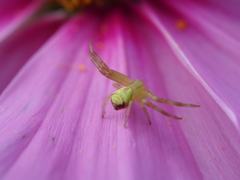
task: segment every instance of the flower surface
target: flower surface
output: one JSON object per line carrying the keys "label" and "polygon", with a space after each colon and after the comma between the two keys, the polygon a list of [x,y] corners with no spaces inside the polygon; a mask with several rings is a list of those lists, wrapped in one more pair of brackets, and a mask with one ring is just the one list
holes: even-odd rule
{"label": "flower surface", "polygon": [[[49,12],[43,15],[39,15],[32,21],[28,21],[41,3],[33,6],[31,1],[11,1],[11,3],[18,2],[17,7],[30,7],[28,12],[19,19],[11,17],[17,11],[11,4],[7,14],[4,10],[8,3],[3,3],[0,8],[7,18],[0,20],[0,144],[0,178],[6,180],[16,179],[53,180],[66,179],[143,180],[193,180],[238,180],[240,176],[240,148],[239,141],[240,121],[239,98],[240,86],[238,78],[240,74],[239,23],[240,14],[235,7],[239,2],[232,0],[227,3],[223,1],[142,1],[134,3],[125,2],[102,9],[92,7],[69,18],[62,12]],[[127,75],[132,79],[141,79],[151,92],[162,98],[193,104],[200,104],[201,108],[187,108],[154,103],[168,112],[185,118],[185,121],[177,121],[147,108],[153,125],[149,125],[141,108],[135,103],[132,108],[127,128],[123,127],[125,110],[115,111],[110,103],[106,108],[105,118],[101,119],[102,105],[107,95],[115,91],[110,80],[100,74],[89,58],[89,40],[93,40],[96,51],[109,67]],[[20,28],[21,24],[26,24]]]}

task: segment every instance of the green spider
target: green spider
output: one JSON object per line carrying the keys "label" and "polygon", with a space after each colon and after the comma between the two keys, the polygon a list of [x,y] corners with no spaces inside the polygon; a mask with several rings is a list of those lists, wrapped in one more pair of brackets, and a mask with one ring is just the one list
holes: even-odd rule
{"label": "green spider", "polygon": [[156,106],[147,100],[147,97],[157,102],[169,104],[178,106],[191,107],[200,107],[200,105],[186,104],[179,102],[172,101],[160,98],[159,98],[152,93],[148,89],[141,80],[136,79],[134,81],[127,76],[123,74],[113,70],[109,68],[93,49],[92,42],[90,42],[90,58],[93,63],[104,76],[120,84],[113,83],[113,87],[117,88],[118,90],[108,95],[103,105],[102,112],[102,119],[105,114],[105,108],[107,104],[110,99],[115,110],[127,108],[124,125],[126,127],[131,108],[134,101],[138,103],[143,110],[147,118],[150,125],[151,125],[151,121],[145,105],[150,107],[167,116],[172,118],[177,119],[183,120],[183,118],[172,115]]}

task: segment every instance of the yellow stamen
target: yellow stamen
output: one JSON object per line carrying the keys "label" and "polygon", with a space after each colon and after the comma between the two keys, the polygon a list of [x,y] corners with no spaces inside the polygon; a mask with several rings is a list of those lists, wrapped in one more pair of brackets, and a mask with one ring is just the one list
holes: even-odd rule
{"label": "yellow stamen", "polygon": [[[54,1],[56,2],[65,8],[67,11],[72,12],[77,10],[81,10],[88,6],[93,5],[98,6],[96,7],[101,7],[108,4],[116,2],[120,2],[124,0],[48,0],[50,1]],[[131,0],[127,0],[129,1]]]}

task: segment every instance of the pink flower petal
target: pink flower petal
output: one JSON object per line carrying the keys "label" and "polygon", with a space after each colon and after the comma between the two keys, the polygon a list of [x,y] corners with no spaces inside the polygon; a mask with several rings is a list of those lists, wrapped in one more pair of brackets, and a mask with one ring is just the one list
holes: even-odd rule
{"label": "pink flower petal", "polygon": [[[164,27],[160,27],[159,23],[160,21],[153,17],[151,18],[156,20],[154,22],[166,36],[167,39],[170,45],[174,50],[176,54],[185,66],[189,68],[196,76],[211,95],[223,109],[238,129],[239,129],[239,116],[240,116],[238,108],[239,104],[238,95],[240,90],[240,86],[236,77],[240,76],[239,71],[240,65],[238,62],[240,55],[238,51],[240,45],[235,39],[237,38],[234,33],[228,34],[223,31],[214,35],[214,25],[208,23],[208,29],[212,28],[208,35],[209,36],[211,35],[212,40],[211,40],[198,31],[197,27],[201,26],[201,22],[194,24],[190,24],[184,32],[177,30],[175,24],[180,19],[185,19],[191,16],[182,17],[177,16],[173,17],[164,15],[161,19]],[[233,45],[230,50],[219,37],[225,37],[216,35],[224,34],[229,43]],[[189,11],[193,11],[198,12],[192,6]],[[236,22],[229,27],[232,30]],[[199,9],[202,6],[198,6]],[[208,15],[208,12],[204,13]],[[167,35],[171,33],[171,36]],[[197,21],[192,21],[192,23]],[[201,48],[198,46],[201,45]]]}
{"label": "pink flower petal", "polygon": [[24,64],[38,49],[59,27],[63,23],[66,18],[60,12],[55,14],[51,14],[51,16],[47,16],[40,19],[36,22],[30,25],[20,32],[17,33],[6,41],[1,44],[0,49],[0,58],[1,56],[0,63],[0,94],[4,90],[10,81],[11,81],[18,71]]}
{"label": "pink flower petal", "polygon": [[41,0],[1,0],[0,5],[0,42],[7,38],[10,34],[14,32],[22,23],[29,19],[33,13],[35,13],[38,8],[39,8],[43,1]]}
{"label": "pink flower petal", "polygon": [[[0,142],[0,175],[6,179],[105,179],[119,179],[130,180],[134,179],[203,180],[226,179],[237,180],[240,175],[239,170],[240,163],[239,158],[240,147],[238,143],[239,139],[239,132],[225,112],[212,96],[203,84],[203,80],[195,78],[201,73],[194,70],[177,53],[185,52],[185,49],[177,49],[167,37],[172,35],[166,33],[166,29],[171,30],[170,23],[175,16],[166,18],[166,14],[158,14],[143,4],[138,13],[131,9],[132,14],[127,14],[117,9],[108,16],[89,13],[70,20],[38,51],[28,61],[0,97],[0,117],[1,121]],[[89,58],[89,40],[94,38],[94,46],[97,52],[110,67],[127,75],[134,79],[142,79],[154,94],[162,98],[191,103],[200,104],[201,108],[184,108],[155,103],[170,113],[180,116],[185,117],[186,121],[176,121],[148,108],[153,125],[149,125],[144,114],[138,105],[134,103],[127,128],[122,128],[125,115],[125,111],[114,111],[110,103],[107,107],[104,119],[101,118],[101,112],[102,104],[107,95],[115,90],[110,86],[113,82],[100,74]],[[172,29],[172,34],[184,34]]]}
{"label": "pink flower petal", "polygon": [[[238,0],[227,0],[229,1],[221,0],[205,0],[206,2],[211,4],[212,6],[213,4],[213,8],[216,7],[214,8],[219,8],[224,11],[227,13],[225,14],[234,14],[238,16],[239,18],[240,16],[240,10],[239,12],[240,1]],[[176,0],[175,2],[177,2]]]}
{"label": "pink flower petal", "polygon": [[[231,51],[235,49],[231,47],[235,47],[239,46],[240,35],[239,34],[240,29],[239,18],[234,15],[225,12],[213,7],[207,7],[200,4],[187,3],[183,6],[179,3],[174,3],[173,5],[176,9],[176,11],[182,14],[183,14],[183,18],[188,20],[193,26],[199,30],[204,32],[204,35],[206,35],[216,43],[221,44],[226,50]],[[230,53],[235,53],[236,55],[236,52],[232,52]]]}

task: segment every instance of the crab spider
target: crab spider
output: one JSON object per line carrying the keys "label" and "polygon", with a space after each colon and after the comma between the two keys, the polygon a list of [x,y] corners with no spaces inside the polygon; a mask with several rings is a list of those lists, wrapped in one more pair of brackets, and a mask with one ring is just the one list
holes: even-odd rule
{"label": "crab spider", "polygon": [[119,84],[113,83],[113,87],[119,89],[113,93],[108,95],[103,105],[102,112],[102,119],[105,114],[105,108],[107,104],[110,99],[115,110],[127,108],[124,125],[125,128],[126,126],[132,105],[135,101],[139,104],[147,118],[150,125],[151,125],[151,121],[145,105],[154,109],[166,116],[176,119],[183,120],[183,118],[172,115],[158,107],[153,104],[147,100],[147,97],[157,102],[169,104],[178,106],[189,107],[200,107],[200,105],[189,104],[185,104],[180,102],[172,101],[160,98],[159,98],[149,91],[142,81],[137,79],[135,80],[130,79],[129,77],[112,69],[109,68],[93,49],[92,42],[90,42],[90,58],[93,63],[104,76],[118,83]]}

